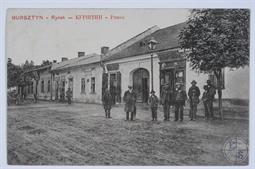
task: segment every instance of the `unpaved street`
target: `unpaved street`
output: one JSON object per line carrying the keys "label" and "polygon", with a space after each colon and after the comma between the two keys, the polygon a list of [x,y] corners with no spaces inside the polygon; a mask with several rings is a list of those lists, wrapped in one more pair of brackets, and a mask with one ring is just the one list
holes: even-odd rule
{"label": "unpaved street", "polygon": [[[123,120],[125,116],[122,106],[113,107],[111,119],[105,119],[102,105],[76,103],[69,105],[59,103],[41,102],[36,104],[29,104],[18,106],[13,105],[8,107],[8,164],[21,165],[234,165],[226,159],[222,152],[223,145],[228,137],[237,136],[248,141],[248,120],[241,119],[237,120],[233,119],[228,119],[223,121],[217,120],[207,122],[201,118],[196,121],[189,121],[187,116],[185,116],[184,122],[174,122],[172,117],[171,122],[162,122],[162,112],[158,113],[160,121],[156,122],[151,122],[150,112],[145,108],[138,108],[137,119],[132,122]],[[248,164],[247,160],[242,164]]]}

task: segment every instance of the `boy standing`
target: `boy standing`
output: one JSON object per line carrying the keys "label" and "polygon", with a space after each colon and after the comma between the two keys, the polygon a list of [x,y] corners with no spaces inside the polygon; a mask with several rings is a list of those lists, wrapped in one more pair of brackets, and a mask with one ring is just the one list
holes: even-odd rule
{"label": "boy standing", "polygon": [[149,98],[149,103],[151,108],[152,116],[152,121],[157,121],[157,114],[158,102],[159,102],[158,98],[155,94],[155,91],[152,90],[151,92],[151,96]]}

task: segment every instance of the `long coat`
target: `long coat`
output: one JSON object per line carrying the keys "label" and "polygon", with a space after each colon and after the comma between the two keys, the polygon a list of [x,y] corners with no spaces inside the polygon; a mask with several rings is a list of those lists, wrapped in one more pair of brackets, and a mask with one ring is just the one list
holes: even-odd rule
{"label": "long coat", "polygon": [[198,87],[196,86],[191,86],[189,89],[188,94],[190,102],[190,104],[195,105],[197,105],[199,102],[200,91]]}
{"label": "long coat", "polygon": [[162,91],[161,98],[161,104],[164,105],[174,105],[174,93],[172,91],[165,89]]}
{"label": "long coat", "polygon": [[152,94],[149,98],[149,101],[148,101],[150,105],[151,108],[157,108],[158,107],[158,103],[159,101],[157,96],[155,95],[153,96]]}
{"label": "long coat", "polygon": [[104,109],[108,110],[111,109],[111,108],[113,104],[112,96],[111,96],[110,92],[105,92],[103,96],[103,100],[102,98]]}
{"label": "long coat", "polygon": [[207,95],[209,100],[212,100],[210,101],[214,100],[214,99],[216,92],[215,87],[213,86],[209,86],[208,90],[208,94]]}
{"label": "long coat", "polygon": [[185,91],[183,90],[176,90],[174,95],[175,97],[175,103],[177,104],[181,104],[185,105],[185,101],[187,100],[187,95]]}
{"label": "long coat", "polygon": [[137,99],[136,94],[132,91],[131,93],[129,90],[125,92],[124,95],[123,99],[125,103],[125,106],[124,111],[127,112],[133,112],[135,111],[135,107],[136,99]]}

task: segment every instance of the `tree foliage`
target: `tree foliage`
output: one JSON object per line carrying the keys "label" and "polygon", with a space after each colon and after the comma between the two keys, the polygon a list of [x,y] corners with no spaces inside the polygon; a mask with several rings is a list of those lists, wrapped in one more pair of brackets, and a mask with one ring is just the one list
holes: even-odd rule
{"label": "tree foliage", "polygon": [[26,73],[33,69],[35,66],[33,61],[30,61],[26,60],[25,63],[20,66],[21,65],[16,65],[12,63],[12,59],[10,58],[8,58],[7,67],[7,84],[8,88],[18,86],[23,86],[31,83],[31,81],[33,74],[31,73]]}
{"label": "tree foliage", "polygon": [[12,63],[12,59],[10,58],[8,58],[7,67],[7,86],[8,88],[16,86],[20,83],[20,77],[19,79],[21,72],[22,74],[22,68],[19,66]]}
{"label": "tree foliage", "polygon": [[189,60],[193,69],[198,70],[202,72],[210,72],[212,71],[216,73],[219,70],[226,67],[232,68],[236,68],[243,67],[249,64],[249,18],[250,14],[249,10],[245,9],[197,9],[192,11],[187,23],[186,27],[182,30],[179,36],[180,40],[179,42],[182,49],[189,50],[186,54],[187,59]]}

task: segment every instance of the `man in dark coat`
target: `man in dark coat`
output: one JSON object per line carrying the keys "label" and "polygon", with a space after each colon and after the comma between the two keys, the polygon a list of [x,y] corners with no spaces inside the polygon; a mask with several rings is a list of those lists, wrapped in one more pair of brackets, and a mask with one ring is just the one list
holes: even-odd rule
{"label": "man in dark coat", "polygon": [[207,96],[208,96],[209,113],[209,115],[211,119],[214,119],[213,104],[213,103],[215,96],[216,92],[215,88],[212,84],[210,80],[207,80],[208,92]]}
{"label": "man in dark coat", "polygon": [[206,85],[204,85],[204,91],[202,96],[202,100],[204,105],[205,113],[205,119],[208,120],[209,118],[209,109],[208,94],[208,86]]}
{"label": "man in dark coat", "polygon": [[72,92],[70,88],[70,86],[66,92],[66,96],[68,101],[68,104],[71,104]]}
{"label": "man in dark coat", "polygon": [[106,118],[111,118],[110,113],[110,111],[112,107],[113,103],[113,99],[108,89],[106,89],[104,93],[102,101],[103,101],[103,105],[105,110],[105,114]]}
{"label": "man in dark coat", "polygon": [[163,86],[163,88],[161,96],[161,104],[163,105],[164,115],[164,121],[169,121],[170,119],[170,109],[171,105],[175,104],[172,102],[174,102],[173,97],[173,92],[171,92],[171,89],[169,85],[165,85],[167,86]]}
{"label": "man in dark coat", "polygon": [[175,96],[175,121],[178,121],[179,119],[179,115],[180,117],[180,121],[183,121],[183,112],[185,104],[185,102],[187,99],[187,95],[185,91],[182,86],[182,84],[178,84],[176,85]]}
{"label": "man in dark coat", "polygon": [[197,107],[197,106],[199,102],[200,91],[198,87],[196,86],[196,82],[194,79],[191,83],[192,85],[189,89],[188,93],[190,106],[190,120],[194,120],[196,119]]}
{"label": "man in dark coat", "polygon": [[126,113],[126,120],[129,120],[129,113],[131,113],[131,118],[130,120],[132,121],[134,117],[135,105],[137,97],[136,96],[135,92],[132,90],[132,86],[129,85],[128,88],[130,89],[128,90],[124,93],[124,95],[123,99],[125,103],[125,107],[124,110]]}
{"label": "man in dark coat", "polygon": [[152,114],[152,121],[157,121],[157,114],[158,102],[159,102],[158,98],[155,94],[155,91],[152,90],[151,92],[151,96],[150,96],[148,101],[150,105]]}

